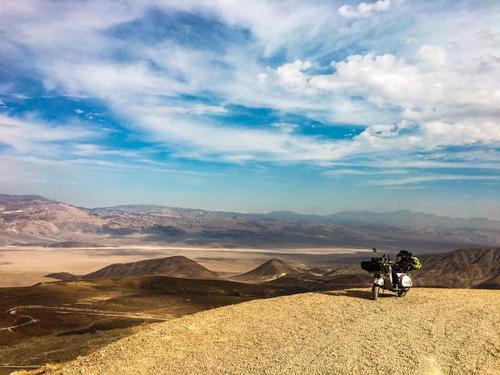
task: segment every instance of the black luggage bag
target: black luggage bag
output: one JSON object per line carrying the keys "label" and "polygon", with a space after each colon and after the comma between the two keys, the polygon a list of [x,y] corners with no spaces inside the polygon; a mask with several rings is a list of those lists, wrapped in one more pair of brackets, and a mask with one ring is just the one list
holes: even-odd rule
{"label": "black luggage bag", "polygon": [[372,273],[380,270],[379,262],[374,259],[370,260],[372,261],[362,261],[361,264],[361,268],[366,271]]}

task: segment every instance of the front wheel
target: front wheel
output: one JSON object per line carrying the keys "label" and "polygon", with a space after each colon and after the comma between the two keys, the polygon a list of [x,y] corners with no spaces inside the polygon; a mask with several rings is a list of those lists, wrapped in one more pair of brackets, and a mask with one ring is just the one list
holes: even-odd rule
{"label": "front wheel", "polygon": [[372,290],[372,298],[373,300],[377,300],[379,294],[380,288],[380,286],[378,285],[373,285]]}

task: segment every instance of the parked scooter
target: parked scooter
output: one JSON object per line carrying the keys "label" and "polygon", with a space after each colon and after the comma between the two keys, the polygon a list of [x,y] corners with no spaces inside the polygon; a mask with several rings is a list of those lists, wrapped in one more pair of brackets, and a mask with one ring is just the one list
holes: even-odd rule
{"label": "parked scooter", "polygon": [[[393,272],[393,267],[401,268],[401,265],[394,263],[386,253],[380,256],[377,255],[377,249],[373,249],[376,255],[370,262],[361,262],[361,268],[374,274],[374,280],[372,290],[372,297],[375,301],[377,299],[381,289],[388,290],[396,293],[397,297],[404,297],[412,286],[412,281],[410,277],[407,273],[410,269],[409,266],[407,270],[397,269],[397,271],[404,271],[402,272]],[[397,278],[397,280],[392,279],[394,274]]]}

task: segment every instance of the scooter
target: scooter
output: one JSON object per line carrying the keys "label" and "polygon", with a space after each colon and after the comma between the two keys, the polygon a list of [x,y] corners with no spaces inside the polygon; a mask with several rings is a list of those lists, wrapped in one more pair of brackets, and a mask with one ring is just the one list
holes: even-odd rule
{"label": "scooter", "polygon": [[[372,297],[375,301],[377,299],[381,289],[388,290],[396,293],[397,297],[404,297],[406,294],[412,286],[412,281],[410,277],[407,273],[409,269],[404,272],[396,272],[397,277],[397,281],[393,280],[393,267],[395,263],[391,261],[390,257],[386,253],[381,256],[376,256],[369,262],[362,262],[362,268],[374,274],[374,281],[372,289]],[[372,250],[377,254],[377,248]]]}

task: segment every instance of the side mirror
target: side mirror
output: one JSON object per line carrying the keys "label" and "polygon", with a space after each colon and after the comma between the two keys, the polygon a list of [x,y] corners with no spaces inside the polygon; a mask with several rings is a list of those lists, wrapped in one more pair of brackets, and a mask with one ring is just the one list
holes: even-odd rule
{"label": "side mirror", "polygon": [[377,251],[377,249],[376,248],[372,248],[372,251],[376,253]]}

